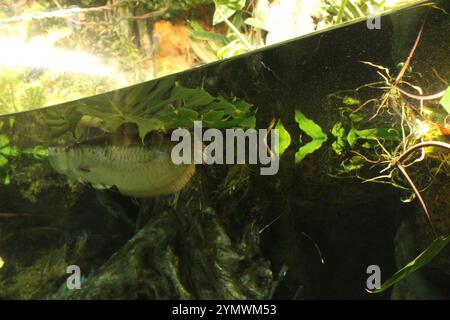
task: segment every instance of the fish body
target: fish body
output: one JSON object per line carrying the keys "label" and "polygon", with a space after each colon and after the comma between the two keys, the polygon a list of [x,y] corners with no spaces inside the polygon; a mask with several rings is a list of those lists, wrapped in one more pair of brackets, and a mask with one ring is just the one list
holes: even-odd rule
{"label": "fish body", "polygon": [[69,147],[55,147],[49,148],[49,162],[56,171],[77,180],[82,183],[88,183],[96,188],[101,189],[116,187],[123,195],[139,198],[152,197],[173,193],[181,190],[195,173],[195,164],[183,164],[177,165],[172,162],[170,145],[160,145],[153,147],[137,144],[126,146],[107,145],[97,146],[84,145]]}

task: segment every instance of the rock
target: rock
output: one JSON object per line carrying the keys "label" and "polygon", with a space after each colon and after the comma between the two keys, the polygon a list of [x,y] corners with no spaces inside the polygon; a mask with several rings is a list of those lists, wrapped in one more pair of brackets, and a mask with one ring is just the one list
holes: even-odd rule
{"label": "rock", "polygon": [[51,298],[90,299],[266,299],[270,292],[272,276],[268,262],[254,256],[248,256],[250,252],[240,249],[246,246],[233,244],[214,212],[197,214],[167,211],[154,212],[148,223],[94,274],[83,281],[81,290],[68,291],[63,289]]}

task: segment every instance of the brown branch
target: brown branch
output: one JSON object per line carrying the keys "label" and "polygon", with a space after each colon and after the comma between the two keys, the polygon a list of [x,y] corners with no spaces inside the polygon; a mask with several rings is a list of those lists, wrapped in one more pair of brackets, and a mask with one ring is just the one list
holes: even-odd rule
{"label": "brown branch", "polygon": [[408,92],[398,87],[396,88],[403,94],[411,98],[418,100],[433,100],[438,99],[443,97],[445,93],[445,90],[437,93],[435,94],[423,96],[424,95],[416,95]]}
{"label": "brown branch", "polygon": [[393,163],[402,173],[412,188],[414,192],[418,198],[421,205],[424,211],[428,221],[430,225],[434,236],[437,238],[437,233],[433,224],[431,218],[424,200],[420,192],[417,188],[401,162],[405,157],[418,150],[427,147],[432,147],[432,146],[446,149],[450,151],[450,144],[448,143],[437,141],[427,141],[425,142],[419,143],[413,146],[408,149],[393,162]]}
{"label": "brown branch", "polygon": [[432,222],[431,218],[424,200],[421,195],[421,194],[417,188],[404,167],[398,162],[397,161],[396,166],[402,173],[412,188],[414,192],[418,198],[421,205],[424,211],[431,228],[434,236],[437,239],[438,235]]}
{"label": "brown branch", "polygon": [[400,162],[407,156],[413,152],[419,149],[421,149],[427,147],[436,147],[443,148],[449,150],[450,150],[450,144],[448,143],[443,142],[439,141],[425,141],[427,142],[422,142],[414,145],[407,150],[394,161],[396,162]]}
{"label": "brown branch", "polygon": [[400,81],[406,72],[409,66],[416,49],[417,49],[419,43],[421,38],[422,33],[424,28],[424,24],[422,24],[421,28],[415,41],[414,45],[411,50],[408,57],[403,66],[401,70],[397,76],[393,84],[394,87],[397,87]]}

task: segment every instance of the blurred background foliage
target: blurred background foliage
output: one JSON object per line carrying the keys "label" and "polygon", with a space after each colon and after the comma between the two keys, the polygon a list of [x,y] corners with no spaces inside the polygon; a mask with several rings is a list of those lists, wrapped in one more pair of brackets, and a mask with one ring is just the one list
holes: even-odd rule
{"label": "blurred background foliage", "polygon": [[344,22],[386,10],[415,1],[347,0],[155,0],[5,0],[0,3],[0,44],[2,48],[0,55],[0,114],[12,113],[73,100],[83,97],[101,93],[191,68],[198,65],[229,57]]}

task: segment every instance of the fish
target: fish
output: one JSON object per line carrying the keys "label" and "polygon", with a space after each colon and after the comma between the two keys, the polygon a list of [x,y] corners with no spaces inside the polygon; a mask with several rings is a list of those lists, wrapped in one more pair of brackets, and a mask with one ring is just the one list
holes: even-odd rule
{"label": "fish", "polygon": [[97,189],[109,189],[114,188],[124,195],[136,198],[156,197],[177,192],[184,188],[195,172],[195,164],[174,164],[171,158],[171,145],[167,143],[160,143],[150,146],[142,144],[122,145],[77,145],[65,147],[48,147],[48,157],[51,167],[59,173],[74,179],[84,184],[88,183]]}

